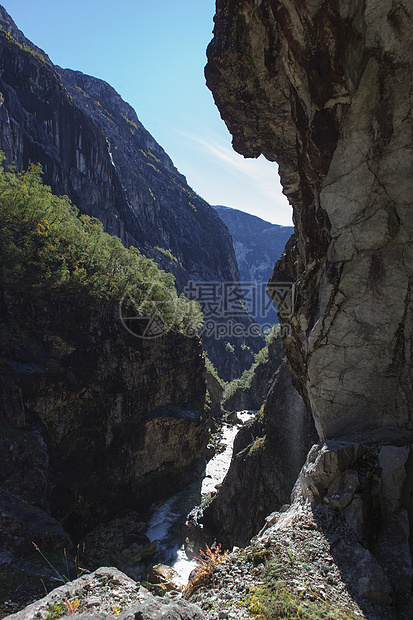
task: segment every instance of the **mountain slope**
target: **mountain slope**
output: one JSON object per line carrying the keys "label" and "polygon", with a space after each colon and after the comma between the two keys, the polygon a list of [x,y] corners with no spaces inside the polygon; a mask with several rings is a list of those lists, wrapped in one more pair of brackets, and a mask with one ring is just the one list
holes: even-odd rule
{"label": "mountain slope", "polygon": [[118,235],[126,246],[133,244],[161,263],[165,263],[165,255],[156,251],[156,247],[171,251],[176,260],[166,262],[177,277],[178,288],[182,288],[189,278],[207,280],[237,280],[238,274],[230,234],[212,208],[187,185],[185,177],[178,172],[169,157],[140,123],[133,109],[105,81],[54,66],[46,55],[24,37],[4,8],[0,6],[0,59],[2,104],[0,111],[0,148],[6,152],[6,162],[23,171],[31,161],[41,162],[45,172],[45,180],[57,194],[67,194],[80,210],[101,220],[107,232]]}
{"label": "mountain slope", "polygon": [[[175,276],[178,292],[184,291],[189,282],[238,283],[239,274],[230,233],[214,209],[192,190],[166,153],[141,124],[135,112],[110,85],[99,79],[53,65],[47,55],[24,37],[4,8],[0,6],[0,148],[6,154],[6,164],[12,164],[17,171],[25,170],[32,161],[42,163],[45,181],[57,195],[67,195],[82,213],[98,218],[103,224],[105,231],[120,238],[126,247],[133,245]],[[205,347],[214,364],[227,381],[239,375],[253,362],[253,354],[264,345],[261,336],[250,333],[251,318],[242,310],[234,324],[241,323],[240,332],[233,336],[232,325],[228,324],[217,333],[216,321],[205,335]],[[226,301],[217,292],[214,304],[222,304]],[[202,294],[195,285],[195,297]],[[228,356],[228,342],[232,352]]]}

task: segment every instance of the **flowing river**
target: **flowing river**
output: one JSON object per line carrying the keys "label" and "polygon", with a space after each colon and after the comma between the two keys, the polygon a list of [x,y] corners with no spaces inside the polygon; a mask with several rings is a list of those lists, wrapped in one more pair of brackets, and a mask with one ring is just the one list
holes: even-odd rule
{"label": "flowing river", "polygon": [[182,527],[189,512],[195,507],[200,505],[203,496],[214,491],[217,484],[222,483],[230,464],[234,440],[237,433],[243,424],[255,414],[248,411],[241,411],[236,413],[239,422],[232,425],[224,424],[222,428],[222,437],[219,444],[226,449],[216,454],[208,463],[204,475],[197,481],[179,493],[165,501],[151,516],[146,533],[151,542],[158,541],[157,552],[153,559],[160,563],[173,567],[177,573],[176,581],[181,584],[186,584],[191,572],[197,565],[196,560],[189,560],[184,550],[184,542],[182,532]]}

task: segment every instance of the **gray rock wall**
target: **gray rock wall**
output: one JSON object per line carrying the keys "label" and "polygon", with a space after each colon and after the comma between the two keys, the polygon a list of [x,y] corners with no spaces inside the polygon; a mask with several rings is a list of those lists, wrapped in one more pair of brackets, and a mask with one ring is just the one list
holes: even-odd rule
{"label": "gray rock wall", "polygon": [[263,153],[269,160],[278,160],[283,187],[293,206],[296,241],[275,268],[274,281],[294,281],[294,304],[289,334],[283,342],[292,367],[295,384],[312,411],[320,437],[343,436],[351,430],[393,427],[412,428],[412,318],[411,291],[413,262],[411,244],[412,123],[411,118],[413,7],[411,1],[345,1],[279,2],[245,0],[242,4],[218,0],[215,35],[208,51],[207,80],[222,115],[234,137],[234,148],[250,158]]}
{"label": "gray rock wall", "polygon": [[248,157],[264,156],[279,163],[282,184],[294,210],[295,237],[276,266],[271,282],[291,282],[293,290],[288,333],[284,333],[284,347],[290,362],[294,382],[311,411],[320,437],[330,440],[311,449],[292,498],[296,501],[285,517],[275,516],[274,529],[281,529],[303,511],[308,511],[329,540],[338,567],[369,614],[369,600],[391,609],[389,617],[411,618],[412,559],[409,544],[413,533],[411,432],[413,424],[412,357],[412,172],[412,98],[413,4],[411,0],[301,1],[246,0],[242,3],[218,0],[215,35],[208,51],[207,79],[222,115],[234,137],[234,148]]}

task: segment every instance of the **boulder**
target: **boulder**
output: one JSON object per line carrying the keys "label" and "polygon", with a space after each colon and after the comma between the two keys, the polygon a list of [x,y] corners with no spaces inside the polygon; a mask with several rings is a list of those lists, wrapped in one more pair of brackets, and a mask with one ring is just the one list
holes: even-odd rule
{"label": "boulder", "polygon": [[114,568],[105,567],[57,588],[45,597],[15,614],[7,616],[7,620],[31,620],[35,617],[44,620],[53,613],[68,614],[72,617],[94,620],[112,619],[116,617],[126,620],[184,620],[204,620],[205,616],[197,606],[180,599],[174,600],[156,597],[142,586]]}
{"label": "boulder", "polygon": [[157,564],[148,571],[147,579],[149,583],[155,585],[155,592],[159,595],[163,596],[167,592],[173,591],[174,592],[181,592],[181,586],[177,582],[177,573],[172,567],[161,564]]}

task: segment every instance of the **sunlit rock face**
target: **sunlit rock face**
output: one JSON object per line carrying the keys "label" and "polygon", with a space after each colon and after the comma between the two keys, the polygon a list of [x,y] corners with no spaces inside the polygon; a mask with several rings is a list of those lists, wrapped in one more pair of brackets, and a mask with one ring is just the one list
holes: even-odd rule
{"label": "sunlit rock face", "polygon": [[412,311],[411,288],[413,271],[411,189],[413,175],[411,102],[412,98],[413,7],[410,1],[325,1],[217,0],[215,36],[208,50],[207,81],[222,115],[232,134],[235,149],[246,156],[255,158],[260,154],[278,162],[284,191],[294,208],[295,242],[276,266],[272,280],[294,282],[294,306],[284,346],[292,368],[294,383],[313,413],[320,437],[329,438],[380,427],[385,435],[389,427],[412,429]]}

